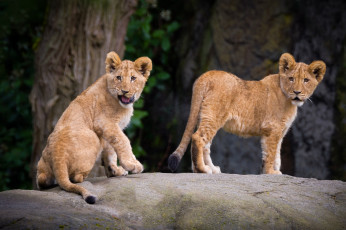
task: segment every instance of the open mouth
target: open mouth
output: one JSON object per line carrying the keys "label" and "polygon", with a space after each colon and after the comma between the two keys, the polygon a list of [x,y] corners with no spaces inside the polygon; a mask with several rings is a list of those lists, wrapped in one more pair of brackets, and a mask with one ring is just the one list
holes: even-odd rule
{"label": "open mouth", "polygon": [[297,97],[295,97],[295,98],[291,100],[301,102],[302,100]]}
{"label": "open mouth", "polygon": [[127,97],[123,95],[119,95],[118,98],[121,102],[121,103],[126,105],[129,104],[133,103],[135,98],[133,95],[131,98],[127,98]]}

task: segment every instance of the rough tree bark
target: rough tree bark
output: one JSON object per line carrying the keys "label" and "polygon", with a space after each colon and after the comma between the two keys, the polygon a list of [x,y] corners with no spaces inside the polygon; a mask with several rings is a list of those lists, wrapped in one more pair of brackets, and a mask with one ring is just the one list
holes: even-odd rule
{"label": "rough tree bark", "polygon": [[116,1],[106,0],[98,1],[76,0],[65,0],[61,1],[55,0],[50,2],[50,10],[43,36],[38,48],[35,61],[36,73],[34,84],[30,97],[32,106],[34,130],[33,145],[33,150],[31,160],[31,165],[33,180],[36,170],[36,165],[40,157],[48,137],[62,113],[71,101],[98,78],[105,73],[104,66],[104,62],[106,55],[109,51],[115,51],[121,56],[123,56],[125,47],[124,44],[127,28],[130,17],[133,12],[137,2],[136,0],[120,0]]}

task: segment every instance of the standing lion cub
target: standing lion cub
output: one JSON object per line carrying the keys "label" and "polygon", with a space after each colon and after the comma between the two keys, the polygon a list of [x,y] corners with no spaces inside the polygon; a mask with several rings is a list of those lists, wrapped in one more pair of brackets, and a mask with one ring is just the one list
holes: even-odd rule
{"label": "standing lion cub", "polygon": [[[82,195],[86,202],[92,204],[96,202],[96,197],[84,188],[70,182],[81,183],[85,179],[91,170],[98,156],[102,152],[102,159],[104,163],[107,176],[127,175],[127,170],[133,173],[140,173],[144,170],[142,164],[137,160],[133,154],[129,139],[125,135],[122,130],[129,124],[133,111],[133,104],[140,96],[152,69],[152,63],[150,59],[146,57],[139,58],[134,62],[126,60],[121,61],[118,55],[114,52],[107,53],[106,64],[106,74],[100,78],[73,101],[64,112],[55,127],[53,131],[48,138],[47,144],[38,163],[37,170],[37,184],[39,188],[45,188],[51,186],[55,179],[62,189]],[[117,156],[119,157],[120,167],[117,167]]]}
{"label": "standing lion cub", "polygon": [[[170,155],[168,161],[169,167],[172,171],[176,170],[181,159],[185,152],[189,142],[192,136],[191,150],[193,171],[200,173],[220,173],[220,168],[213,165],[210,155],[210,146],[213,138],[221,127],[226,131],[242,136],[261,136],[263,168],[263,173],[272,174],[281,174],[280,169],[281,163],[280,150],[282,140],[297,115],[297,106],[301,106],[312,94],[317,86],[322,80],[326,70],[326,64],[321,61],[314,61],[309,65],[302,63],[296,63],[294,57],[287,53],[281,56],[279,63],[279,74],[270,75],[259,81],[244,81],[234,75],[221,71],[209,71],[198,78],[194,83],[191,108],[187,125],[180,144],[174,153]],[[192,135],[194,127],[199,124],[196,132]]]}

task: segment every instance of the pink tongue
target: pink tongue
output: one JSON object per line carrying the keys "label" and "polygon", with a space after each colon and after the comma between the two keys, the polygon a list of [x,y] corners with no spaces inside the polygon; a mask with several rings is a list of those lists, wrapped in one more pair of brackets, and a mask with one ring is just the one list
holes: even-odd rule
{"label": "pink tongue", "polygon": [[124,96],[122,96],[122,101],[126,103],[127,103],[131,100],[130,99]]}

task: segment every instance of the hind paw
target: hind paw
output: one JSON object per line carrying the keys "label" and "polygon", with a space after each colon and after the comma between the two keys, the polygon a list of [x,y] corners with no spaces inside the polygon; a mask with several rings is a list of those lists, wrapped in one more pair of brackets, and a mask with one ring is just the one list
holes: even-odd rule
{"label": "hind paw", "polygon": [[47,177],[46,174],[42,173],[40,173],[37,177],[37,185],[39,189],[45,189],[50,187],[54,185],[54,179],[50,177]]}
{"label": "hind paw", "polygon": [[78,174],[74,176],[72,181],[75,183],[82,183],[84,180],[84,176],[82,174]]}
{"label": "hind paw", "polygon": [[213,172],[210,166],[206,165],[205,165],[203,169],[198,169],[195,167],[193,167],[193,172],[196,173],[201,173],[212,174]]}

